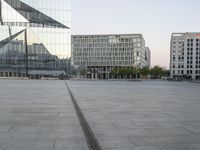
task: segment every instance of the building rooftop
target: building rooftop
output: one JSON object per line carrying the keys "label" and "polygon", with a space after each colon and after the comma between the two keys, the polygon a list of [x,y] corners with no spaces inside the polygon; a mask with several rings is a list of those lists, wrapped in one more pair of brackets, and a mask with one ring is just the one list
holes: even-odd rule
{"label": "building rooftop", "polygon": [[191,36],[200,37],[200,32],[181,32],[179,33],[172,33],[172,37],[186,36]]}

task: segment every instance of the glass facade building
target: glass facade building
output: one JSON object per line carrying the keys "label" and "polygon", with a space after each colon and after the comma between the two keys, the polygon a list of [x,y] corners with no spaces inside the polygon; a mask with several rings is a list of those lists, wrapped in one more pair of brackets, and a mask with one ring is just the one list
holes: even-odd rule
{"label": "glass facade building", "polygon": [[37,76],[53,76],[66,75],[67,71],[70,54],[71,45],[70,34],[70,7],[69,0],[0,0],[0,76],[11,77],[24,77],[29,76],[33,77]]}

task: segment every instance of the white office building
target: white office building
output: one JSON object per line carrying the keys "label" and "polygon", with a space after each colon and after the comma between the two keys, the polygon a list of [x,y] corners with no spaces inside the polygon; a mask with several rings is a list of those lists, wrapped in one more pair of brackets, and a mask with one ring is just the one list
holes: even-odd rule
{"label": "white office building", "polygon": [[170,63],[171,77],[174,78],[180,78],[187,79],[200,80],[200,33],[173,33],[171,39],[171,44],[170,59]]}
{"label": "white office building", "polygon": [[145,48],[145,40],[141,34],[108,34],[106,35],[72,35],[71,39],[72,47],[72,61],[73,65],[77,68],[81,66],[87,68],[88,74],[86,75],[90,78],[101,79],[107,79],[112,78],[111,71],[117,67],[134,66],[138,67],[149,66],[150,64],[150,50]]}

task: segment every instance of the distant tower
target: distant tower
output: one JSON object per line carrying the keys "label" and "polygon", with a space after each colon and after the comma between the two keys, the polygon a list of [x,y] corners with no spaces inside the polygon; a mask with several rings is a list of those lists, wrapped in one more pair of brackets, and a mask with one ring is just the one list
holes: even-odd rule
{"label": "distant tower", "polygon": [[174,78],[182,78],[187,79],[200,80],[200,33],[191,33],[185,32],[187,33],[173,33],[171,37],[171,42],[170,59],[170,63],[171,77]]}

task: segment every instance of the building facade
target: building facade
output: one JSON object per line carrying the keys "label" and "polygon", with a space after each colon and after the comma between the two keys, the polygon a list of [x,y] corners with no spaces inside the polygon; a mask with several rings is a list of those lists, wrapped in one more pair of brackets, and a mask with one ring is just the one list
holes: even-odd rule
{"label": "building facade", "polygon": [[171,77],[174,78],[180,78],[187,79],[200,80],[200,33],[173,33],[171,39],[171,44],[170,59],[170,63]]}
{"label": "building facade", "polygon": [[145,60],[147,64],[148,67],[152,66],[151,65],[151,52],[149,47],[146,47],[145,50]]}
{"label": "building facade", "polygon": [[0,68],[0,76],[11,77],[23,77],[48,76],[53,76],[66,75],[67,65],[69,60],[67,59],[71,56],[70,15],[69,0],[4,0],[0,0]]}
{"label": "building facade", "polygon": [[71,39],[72,47],[72,60],[73,64],[76,68],[81,67],[87,69],[89,78],[102,79],[107,79],[112,78],[111,72],[114,68],[119,67],[133,66],[137,67],[141,67],[150,65],[147,60],[150,60],[150,58],[146,58],[150,56],[150,55],[146,53],[145,42],[144,37],[140,34],[108,34],[104,35],[72,35]]}

